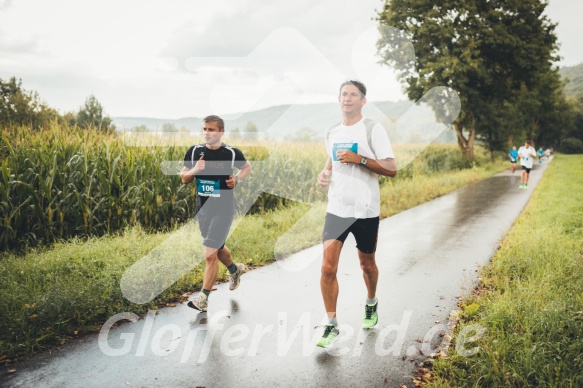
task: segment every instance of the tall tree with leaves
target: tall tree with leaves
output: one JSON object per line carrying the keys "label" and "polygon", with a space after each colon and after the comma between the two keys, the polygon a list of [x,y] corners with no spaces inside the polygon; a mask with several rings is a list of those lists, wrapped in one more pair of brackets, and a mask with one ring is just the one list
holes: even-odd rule
{"label": "tall tree with leaves", "polygon": [[518,98],[517,103],[523,116],[523,119],[526,137],[534,140],[540,146],[550,146],[557,147],[568,131],[569,126],[572,124],[572,116],[571,107],[568,103],[564,94],[564,84],[560,77],[558,70],[556,68],[539,75],[533,84],[530,89],[524,88]]}
{"label": "tall tree with leaves", "polygon": [[4,82],[0,77],[0,126],[15,125],[30,125],[34,127],[39,127],[47,125],[52,120],[59,118],[59,113],[41,100],[37,92],[24,90],[22,86],[22,80],[13,77]]}
{"label": "tall tree with leaves", "polygon": [[[377,46],[383,62],[396,69],[410,99],[417,100],[435,86],[447,86],[459,92],[462,111],[453,124],[461,150],[468,159],[472,160],[474,156],[474,144],[477,137],[493,142],[491,148],[501,147],[504,130],[498,118],[508,115],[512,110],[507,106],[515,101],[523,88],[535,88],[536,77],[549,71],[555,58],[556,44],[555,27],[543,13],[547,3],[537,0],[491,0],[486,2],[481,0],[447,0],[436,2],[429,0],[387,0],[379,16],[381,36]],[[407,41],[412,42],[416,55],[412,58],[406,56]]]}
{"label": "tall tree with leaves", "polygon": [[113,126],[111,118],[105,115],[103,107],[93,94],[86,99],[84,104],[80,109],[77,114],[76,122],[79,127],[84,129],[91,128],[97,129],[106,132],[115,130],[115,126]]}

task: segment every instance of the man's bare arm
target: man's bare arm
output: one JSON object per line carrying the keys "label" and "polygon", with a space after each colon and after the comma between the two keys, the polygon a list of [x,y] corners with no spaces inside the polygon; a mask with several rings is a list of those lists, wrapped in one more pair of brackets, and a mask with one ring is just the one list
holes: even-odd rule
{"label": "man's bare arm", "polygon": [[324,167],[324,168],[317,177],[318,183],[323,187],[328,187],[330,183],[329,179],[329,175],[332,169],[332,160],[329,156],[328,158]]}
{"label": "man's bare arm", "polygon": [[380,175],[385,176],[394,177],[397,172],[397,167],[396,162],[394,158],[390,158],[378,160],[370,159],[367,158],[367,163],[363,166],[371,171]]}
{"label": "man's bare arm", "polygon": [[394,177],[397,172],[397,167],[396,162],[394,158],[390,158],[378,160],[371,159],[367,158],[367,163],[364,165],[361,163],[363,156],[348,150],[338,150],[337,155],[338,161],[345,163],[359,164],[371,171],[377,174],[385,176]]}

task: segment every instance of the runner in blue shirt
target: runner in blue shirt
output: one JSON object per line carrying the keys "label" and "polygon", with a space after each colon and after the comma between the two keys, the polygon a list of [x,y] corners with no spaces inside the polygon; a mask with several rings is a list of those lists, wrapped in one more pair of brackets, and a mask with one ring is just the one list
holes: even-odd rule
{"label": "runner in blue shirt", "polygon": [[508,155],[510,159],[512,173],[514,173],[516,168],[516,164],[518,156],[518,152],[516,148],[516,146],[513,146]]}

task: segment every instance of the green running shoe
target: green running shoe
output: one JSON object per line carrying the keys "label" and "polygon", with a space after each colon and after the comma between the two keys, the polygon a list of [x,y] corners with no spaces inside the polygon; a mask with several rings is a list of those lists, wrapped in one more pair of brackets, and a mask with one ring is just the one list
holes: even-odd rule
{"label": "green running shoe", "polygon": [[330,347],[338,335],[339,334],[339,330],[333,325],[331,324],[327,324],[323,334],[319,341],[318,340],[317,346],[324,348]]}
{"label": "green running shoe", "polygon": [[366,304],[365,307],[365,315],[362,322],[362,328],[367,328],[365,329],[371,328],[377,324],[378,322],[378,316],[377,311],[378,301],[373,305]]}

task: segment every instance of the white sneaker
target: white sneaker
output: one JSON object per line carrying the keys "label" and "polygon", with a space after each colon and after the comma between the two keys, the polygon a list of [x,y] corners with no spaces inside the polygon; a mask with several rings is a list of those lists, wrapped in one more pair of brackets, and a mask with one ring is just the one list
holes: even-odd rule
{"label": "white sneaker", "polygon": [[206,312],[208,308],[208,300],[207,296],[203,293],[201,292],[197,298],[188,302],[187,305],[189,307],[198,310],[202,312]]}
{"label": "white sneaker", "polygon": [[229,288],[230,290],[234,290],[238,287],[240,283],[240,279],[246,268],[244,264],[240,263],[241,264],[237,264],[237,270],[234,274],[230,274],[230,284]]}

